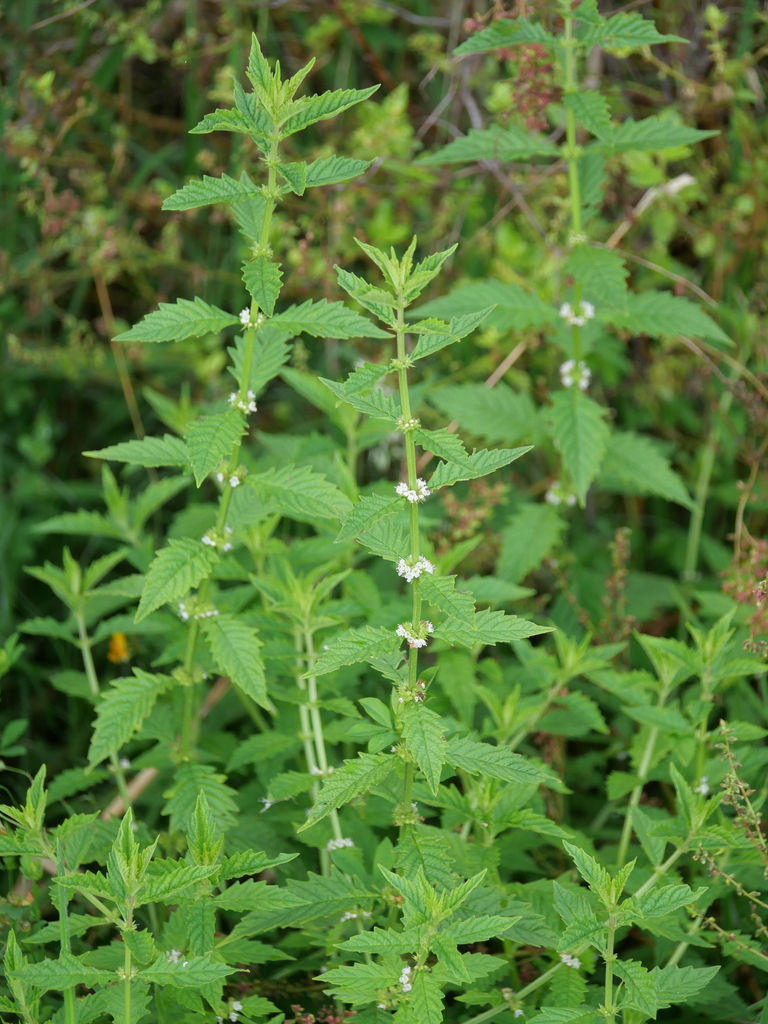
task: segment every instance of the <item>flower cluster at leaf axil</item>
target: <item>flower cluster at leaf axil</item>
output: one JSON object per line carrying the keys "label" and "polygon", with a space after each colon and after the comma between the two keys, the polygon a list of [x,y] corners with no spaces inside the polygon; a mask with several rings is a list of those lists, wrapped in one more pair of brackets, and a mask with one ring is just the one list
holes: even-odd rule
{"label": "flower cluster at leaf axil", "polygon": [[223,536],[217,533],[214,527],[210,528],[201,538],[201,542],[207,546],[219,549],[223,552],[229,552],[234,548],[231,539],[233,531],[230,527],[226,526],[223,529]]}
{"label": "flower cluster at leaf axil", "polygon": [[247,390],[245,399],[241,398],[240,392],[231,392],[228,399],[230,406],[237,408],[247,413],[252,413],[257,411],[256,397],[255,392],[249,389]]}
{"label": "flower cluster at leaf axil", "polygon": [[424,573],[434,574],[435,570],[435,565],[423,556],[419,556],[416,560],[401,558],[397,565],[397,573],[409,583],[418,578]]}
{"label": "flower cluster at leaf axil", "polygon": [[432,621],[423,620],[420,625],[420,629],[414,629],[413,624],[399,624],[396,629],[396,634],[406,640],[406,641],[411,648],[421,648],[426,646],[427,642],[427,636],[435,631]]}
{"label": "flower cluster at leaf axil", "polygon": [[585,326],[587,322],[595,317],[595,307],[590,303],[582,300],[576,310],[572,307],[570,303],[565,302],[560,306],[559,313],[560,317],[567,323],[572,326],[581,327]]}
{"label": "flower cluster at leaf axil", "polygon": [[573,969],[579,969],[581,966],[581,961],[574,955],[566,952],[564,953],[560,953],[560,957],[561,961],[564,965]]}
{"label": "flower cluster at leaf axil", "polygon": [[224,1024],[227,1020],[235,1024],[239,1019],[239,1014],[243,1009],[243,1005],[239,1000],[235,1000],[230,1005],[230,1011],[226,1018],[219,1016],[216,1017],[216,1024]]}
{"label": "flower cluster at leaf axil", "polygon": [[430,490],[423,478],[417,478],[415,487],[411,488],[407,482],[401,482],[396,485],[395,490],[398,495],[404,497],[410,502],[414,503],[423,501],[430,496]]}
{"label": "flower cluster at leaf axil", "polygon": [[579,360],[578,365],[574,360],[570,359],[561,364],[559,371],[562,385],[567,388],[576,384],[580,390],[584,391],[588,388],[591,378],[591,372],[584,361]]}

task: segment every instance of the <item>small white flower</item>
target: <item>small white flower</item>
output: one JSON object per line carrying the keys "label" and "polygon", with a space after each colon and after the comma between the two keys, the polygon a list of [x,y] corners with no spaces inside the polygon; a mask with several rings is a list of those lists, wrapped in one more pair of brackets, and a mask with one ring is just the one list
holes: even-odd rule
{"label": "small white flower", "polygon": [[241,325],[246,326],[246,327],[251,326],[250,313],[250,308],[246,307],[240,311],[239,317]]}
{"label": "small white flower", "polygon": [[263,813],[273,806],[274,802],[269,795],[260,799],[263,805],[260,813]]}
{"label": "small white flower", "polygon": [[434,632],[434,627],[432,621],[425,620],[423,623],[428,633],[431,634]]}
{"label": "small white flower", "polygon": [[378,1008],[384,1009],[388,1009],[388,1008],[387,1004],[383,1003],[377,1004],[378,1006]]}
{"label": "small white flower", "polygon": [[216,1019],[216,1024],[224,1024],[223,1018],[219,1016],[217,1016]]}
{"label": "small white flower", "polygon": [[345,922],[353,919],[357,919],[358,916],[357,913],[351,912],[346,912],[340,917],[340,922],[344,923]]}
{"label": "small white flower", "polygon": [[524,1012],[522,1008],[518,1008],[514,1011],[513,1016],[516,1018],[523,1016]]}
{"label": "small white flower", "polygon": [[257,411],[257,406],[255,400],[255,394],[252,390],[248,390],[245,399],[241,399],[239,392],[232,392],[229,396],[229,404],[247,413]]}
{"label": "small white flower", "polygon": [[131,763],[130,759],[126,757],[122,757],[119,761],[119,764],[121,768],[126,770],[131,768]]}
{"label": "small white flower", "polygon": [[353,839],[346,837],[341,837],[341,838],[329,840],[326,847],[328,851],[339,849],[346,847],[354,847],[354,843]]}
{"label": "small white flower", "polygon": [[571,387],[575,382],[582,391],[586,390],[589,385],[591,378],[591,372],[583,361],[579,361],[578,365],[571,359],[563,363],[560,367],[559,371],[562,385],[565,387]]}
{"label": "small white flower", "polygon": [[229,483],[230,487],[234,488],[240,485],[241,481],[237,475],[232,475],[229,479]]}
{"label": "small white flower", "polygon": [[168,962],[173,963],[179,963],[181,958],[181,951],[174,949],[166,951],[165,955]]}
{"label": "small white flower", "polygon": [[575,956],[569,953],[561,953],[560,956],[561,961],[567,966],[574,969],[579,969],[581,966],[581,961]]}
{"label": "small white flower", "polygon": [[206,545],[214,548],[217,546],[215,538],[209,533],[206,533],[201,539],[202,543]]}
{"label": "small white flower", "polygon": [[222,472],[217,472],[216,474],[216,478],[219,483],[223,483],[225,479],[225,474]]}
{"label": "small white flower", "polygon": [[562,304],[559,310],[559,316],[572,326],[584,327],[589,319],[594,318],[595,312],[594,306],[590,302],[582,301],[577,311],[567,302]]}
{"label": "small white flower", "polygon": [[237,1012],[243,1011],[243,1004],[239,1001],[235,1000],[232,1004],[232,1009]]}
{"label": "small white flower", "polygon": [[419,556],[413,564],[402,557],[397,566],[397,571],[398,575],[405,578],[409,583],[418,578],[425,572],[431,574],[435,573],[435,565],[423,556]]}
{"label": "small white flower", "polygon": [[694,791],[702,795],[706,795],[710,792],[710,787],[708,783],[708,776],[704,775],[700,778],[698,786],[694,787]]}
{"label": "small white flower", "polygon": [[555,506],[559,506],[565,501],[566,505],[571,506],[575,505],[577,500],[576,495],[564,492],[559,482],[557,482],[548,489],[545,495],[545,501]]}
{"label": "small white flower", "polygon": [[182,621],[188,621],[190,616],[188,611],[184,602],[180,602],[178,606],[178,615]]}
{"label": "small white flower", "polygon": [[507,987],[505,987],[500,990],[503,997],[505,1001],[510,1001],[514,993],[512,989]]}
{"label": "small white flower", "polygon": [[235,1012],[231,1012],[229,1015],[229,1020],[232,1022],[236,1022],[240,1019],[239,1018],[238,1014]]}
{"label": "small white flower", "polygon": [[406,498],[408,501],[413,503],[425,500],[431,493],[426,483],[422,478],[418,478],[416,482],[415,488],[411,489],[406,482],[398,483],[395,488],[397,494]]}

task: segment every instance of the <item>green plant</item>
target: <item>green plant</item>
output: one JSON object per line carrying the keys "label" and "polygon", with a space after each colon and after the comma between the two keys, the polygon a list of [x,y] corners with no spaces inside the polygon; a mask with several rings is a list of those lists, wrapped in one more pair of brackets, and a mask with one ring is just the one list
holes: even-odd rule
{"label": "green plant", "polygon": [[[145,484],[133,498],[106,469],[102,478],[107,515],[83,510],[48,521],[43,530],[97,536],[116,548],[82,567],[66,548],[62,565],[30,569],[67,606],[68,619],[35,618],[22,630],[77,649],[84,671],[66,668],[54,682],[74,700],[90,701],[97,712],[86,763],[56,775],[47,793],[41,768],[20,807],[4,805],[0,853],[22,876],[9,904],[3,1010],[28,1022],[212,1020],[341,1021],[353,1006],[361,1024],[438,1024],[442,1018],[473,1024],[510,1014],[546,1024],[618,1018],[637,1024],[678,1003],[706,1000],[714,982],[741,1009],[735,989],[688,951],[719,888],[697,884],[699,850],[722,858],[740,848],[720,799],[708,792],[718,728],[709,728],[716,702],[728,703],[735,742],[748,744],[766,731],[737,717],[758,700],[749,682],[762,663],[740,655],[732,610],[711,625],[689,624],[693,644],[638,634],[633,642],[593,643],[590,635],[555,631],[534,603],[527,619],[503,610],[532,593],[507,577],[454,575],[477,538],[437,550],[431,493],[452,487],[460,503],[473,482],[528,455],[528,446],[469,452],[454,430],[421,425],[429,357],[460,343],[500,308],[450,309],[439,299],[405,325],[408,308],[439,274],[454,248],[415,260],[416,239],[402,256],[359,242],[383,277],[377,283],[339,267],[338,284],[383,326],[337,302],[308,300],[279,310],[281,271],[273,252],[275,204],[287,197],[360,174],[370,161],[329,155],[312,162],[280,159],[293,133],[367,98],[372,90],[342,90],[314,97],[295,97],[311,65],[284,82],[253,40],[248,68],[253,94],[234,86],[235,108],[208,114],[193,132],[231,131],[256,142],[267,183],[226,176],[191,181],[164,202],[169,211],[228,202],[250,245],[242,276],[252,301],[238,314],[196,298],[167,303],[115,339],[119,343],[181,342],[244,327],[230,350],[234,392],[220,381],[208,406],[154,399],[174,433],[123,442],[87,455],[143,469],[183,471]],[[566,388],[553,397],[555,432],[564,466],[556,499],[585,498],[606,444],[601,408],[582,393],[586,288],[619,289],[607,321],[643,325],[617,264],[577,238],[568,265],[576,283],[568,313],[530,299],[543,321],[571,320],[560,342],[574,362]],[[486,30],[526,35],[565,54],[566,98],[578,96],[574,55],[596,32],[608,43],[657,40],[637,15],[604,19],[590,3],[563,7],[563,40],[522,19]],[[276,375],[327,416],[326,431],[260,432],[246,442],[258,398]],[[351,344],[341,350],[353,369],[341,383],[288,365],[290,339],[302,336],[377,344],[378,361],[361,361]],[[609,774],[608,804],[591,816],[567,804],[577,774],[598,775],[588,753],[566,758],[566,740],[586,737],[598,745],[602,761],[628,754],[633,771]],[[520,580],[538,529],[557,533],[545,505],[527,504],[510,527]],[[582,228],[573,101],[566,106],[572,228]],[[402,469],[400,481],[362,477],[363,455],[385,446]],[[102,688],[92,647],[111,638],[110,662],[143,661]],[[194,494],[158,545],[148,524],[156,512],[182,492]],[[654,295],[662,312],[720,331],[694,307]],[[492,410],[475,411],[472,432],[499,440]],[[675,497],[684,487],[665,462],[648,458]],[[127,561],[137,572],[103,582]],[[430,456],[441,460],[426,480],[419,475]],[[64,820],[48,827],[46,803]],[[2,668],[19,656],[11,641]],[[617,540],[616,589],[623,587]],[[134,615],[112,613],[138,602]]]}

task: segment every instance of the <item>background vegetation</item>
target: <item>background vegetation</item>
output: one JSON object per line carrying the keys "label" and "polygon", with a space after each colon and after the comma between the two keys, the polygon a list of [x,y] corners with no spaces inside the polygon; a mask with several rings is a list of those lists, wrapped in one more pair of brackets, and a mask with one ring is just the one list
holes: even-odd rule
{"label": "background vegetation", "polygon": [[[415,0],[273,0],[269,3],[100,0],[66,6],[7,0],[0,18],[2,97],[0,301],[0,639],[9,638],[24,620],[60,614],[57,598],[22,566],[61,561],[62,533],[44,525],[54,515],[103,507],[101,468],[81,453],[146,433],[178,432],[220,398],[225,349],[217,336],[166,346],[109,343],[159,302],[199,295],[227,309],[242,306],[241,264],[248,246],[227,210],[161,212],[162,201],[192,176],[251,173],[251,155],[237,134],[188,135],[207,111],[232,104],[231,76],[245,65],[252,30],[289,75],[315,56],[310,91],[381,86],[374,99],[290,141],[296,160],[341,153],[375,161],[364,176],[287,201],[276,215],[275,256],[284,265],[286,302],[342,298],[332,267],[358,267],[355,236],[378,247],[401,246],[417,233],[423,253],[460,245],[428,298],[470,281],[493,278],[558,301],[568,217],[567,176],[563,162],[433,166],[419,159],[473,127],[510,124],[558,133],[548,118],[562,98],[554,71],[534,45],[455,61],[448,55],[474,29],[504,11],[501,5]],[[552,624],[573,641],[629,642],[622,669],[649,666],[632,633],[686,640],[685,621],[703,629],[732,611],[736,644],[761,657],[766,640],[761,584],[766,574],[768,375],[766,368],[768,149],[765,86],[768,20],[757,0],[725,5],[657,0],[635,5],[663,31],[691,40],[614,57],[595,48],[587,65],[589,87],[602,89],[617,120],[658,115],[719,134],[693,146],[617,154],[610,159],[589,234],[627,257],[634,291],[663,287],[702,304],[734,342],[730,347],[674,334],[654,339],[627,331],[593,350],[587,358],[614,426],[646,436],[677,470],[692,498],[632,492],[632,466],[612,466],[582,507],[548,519],[558,465],[542,434],[542,417],[563,356],[540,329],[489,326],[434,358],[420,391],[422,421],[434,427],[456,419],[466,437],[487,443],[504,439],[503,416],[529,414],[516,443],[539,442],[527,459],[436,504],[428,520],[435,551],[466,579],[488,574],[518,589],[515,608]],[[29,634],[2,690],[4,785],[15,801],[42,762],[51,777],[83,761],[91,724],[66,672],[78,659],[65,642]],[[552,795],[547,814],[578,829],[603,828],[608,759],[626,755],[632,740],[584,706],[550,710],[531,743],[577,796]],[[276,378],[259,400],[258,439],[275,465],[289,457],[334,471],[323,438],[339,439],[338,426],[286,375]],[[761,670],[717,700],[726,716],[753,724],[751,782],[765,799],[766,679]],[[302,338],[293,348],[292,368],[339,380],[360,357],[377,360],[378,344]],[[187,536],[209,526],[211,493],[203,490],[174,498],[148,521],[148,535]],[[740,1019],[763,998],[765,973],[746,957],[720,988],[713,1019]],[[510,412],[499,398],[499,435],[479,426],[457,384],[505,385],[526,401]],[[105,633],[96,657],[103,680],[122,674],[126,659],[152,655],[152,639],[123,629]],[[353,463],[363,484],[397,476],[403,452],[385,437]],[[470,670],[478,687],[524,676],[520,662],[501,658],[454,666],[457,682]],[[529,880],[565,867],[520,851],[516,869]],[[556,3],[520,0],[507,14],[527,13],[546,24],[556,21]],[[83,564],[105,550],[102,537],[66,539]],[[141,572],[153,550],[138,543],[131,560]],[[217,739],[207,753],[226,762],[232,750]],[[123,474],[122,485],[142,481],[136,470]],[[759,871],[748,885],[767,888]]]}

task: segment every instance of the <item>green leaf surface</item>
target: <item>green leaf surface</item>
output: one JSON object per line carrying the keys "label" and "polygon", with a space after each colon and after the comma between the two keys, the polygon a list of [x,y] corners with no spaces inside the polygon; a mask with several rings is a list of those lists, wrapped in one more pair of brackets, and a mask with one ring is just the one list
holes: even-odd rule
{"label": "green leaf surface", "polygon": [[282,515],[300,520],[340,520],[350,511],[351,503],[347,497],[323,475],[306,466],[289,465],[279,469],[272,469],[260,474],[250,474],[244,482],[254,490],[264,504],[272,507]]}
{"label": "green leaf surface", "polygon": [[647,494],[659,496],[689,509],[693,509],[693,502],[681,477],[672,469],[669,461],[652,438],[631,432],[613,432],[607,443],[606,453],[597,478],[598,485],[605,490],[631,494]]}
{"label": "green leaf surface", "polygon": [[398,651],[402,640],[392,630],[381,627],[364,626],[358,629],[350,629],[329,644],[324,646],[313,668],[313,674],[318,676],[334,671],[343,666],[357,663]]}
{"label": "green leaf surface", "polygon": [[566,524],[555,508],[548,504],[524,504],[511,519],[502,532],[502,547],[497,570],[499,577],[517,584],[531,571],[539,566],[543,560],[557,544]]}
{"label": "green leaf surface", "polygon": [[213,960],[210,955],[194,957],[174,963],[162,955],[153,965],[141,972],[141,979],[159,985],[168,985],[175,988],[196,989],[205,984],[222,980],[231,974],[235,973],[235,969],[219,961]]}
{"label": "green leaf surface", "polygon": [[608,108],[607,101],[603,95],[595,91],[581,91],[565,95],[563,101],[565,106],[573,112],[577,118],[591,134],[602,140],[607,140],[612,136],[613,128]]}
{"label": "green leaf surface", "polygon": [[621,50],[653,45],[665,42],[677,42],[686,43],[690,41],[680,36],[659,33],[653,21],[645,18],[637,12],[628,13],[621,12],[608,19],[602,18],[598,21],[580,27],[577,33],[578,40],[585,48],[598,44],[606,49]]}
{"label": "green leaf surface", "polygon": [[199,488],[206,479],[219,465],[224,459],[228,460],[235,445],[239,443],[246,429],[245,418],[241,410],[231,407],[227,412],[200,417],[190,423],[185,438],[189,462],[194,472],[196,484]]}
{"label": "green leaf surface", "polygon": [[138,624],[156,609],[185,595],[209,576],[218,560],[217,552],[210,547],[190,538],[170,539],[167,546],[157,552],[146,574],[143,592],[135,620]]}
{"label": "green leaf surface", "polygon": [[514,19],[499,19],[487,28],[475,33],[454,50],[454,55],[459,56],[496,50],[523,43],[537,43],[549,47],[555,45],[556,37],[546,31],[540,23],[530,21],[522,16]]}
{"label": "green leaf surface", "polygon": [[88,755],[89,766],[95,766],[130,740],[152,710],[159,695],[167,689],[171,682],[170,677],[150,674],[139,668],[133,668],[133,675],[115,679],[103,693],[103,697],[97,706],[97,715]]}
{"label": "green leaf surface", "polygon": [[289,117],[280,127],[280,135],[284,138],[312,124],[335,116],[347,109],[367,99],[375,93],[380,86],[376,85],[362,90],[351,89],[337,90],[309,97],[298,101],[300,109]]}
{"label": "green leaf surface", "polygon": [[571,275],[576,283],[581,284],[588,297],[592,298],[598,303],[605,301],[618,306],[623,306],[627,292],[626,279],[628,273],[624,260],[612,250],[585,245],[579,245],[573,249],[563,267],[564,273]]}
{"label": "green leaf surface", "polygon": [[467,456],[466,463],[462,464],[444,462],[440,463],[428,482],[431,490],[435,490],[445,486],[450,486],[459,481],[480,478],[506,466],[531,450],[530,446],[508,449],[486,449],[475,452]]}
{"label": "green leaf surface", "polygon": [[554,444],[560,453],[565,467],[575,486],[580,504],[584,506],[588,490],[596,476],[606,451],[609,429],[605,421],[605,410],[581,391],[576,385],[552,394],[551,418]]}
{"label": "green leaf surface", "polygon": [[307,166],[306,184],[307,188],[334,184],[346,181],[363,173],[370,167],[373,161],[369,160],[362,160],[340,156],[333,156],[325,158],[318,158]]}
{"label": "green leaf surface", "polygon": [[466,737],[453,737],[448,742],[445,759],[449,764],[472,775],[483,775],[509,782],[539,785],[543,784],[552,786],[553,782],[560,786],[559,780],[548,770],[535,765],[522,756],[502,747],[480,742]]}
{"label": "green leaf surface", "polygon": [[203,631],[210,648],[212,658],[218,670],[261,706],[270,709],[272,705],[267,696],[267,683],[265,669],[261,654],[262,643],[254,630],[234,614],[221,614],[202,620]]}
{"label": "green leaf surface", "polygon": [[422,772],[433,794],[437,794],[444,757],[446,744],[444,736],[445,726],[440,716],[424,705],[416,702],[406,704],[401,716],[402,733],[407,749]]}
{"label": "green leaf surface", "polygon": [[140,440],[135,439],[119,443],[100,450],[83,452],[88,457],[135,464],[147,467],[176,466],[189,466],[189,457],[183,440],[172,435],[166,434],[162,437],[146,437]]}
{"label": "green leaf surface", "polygon": [[622,309],[597,308],[596,316],[618,328],[628,330],[636,334],[644,333],[654,337],[673,337],[679,334],[697,337],[731,346],[732,342],[722,329],[699,307],[686,299],[675,297],[665,291],[639,293],[627,293]]}
{"label": "green leaf surface", "polygon": [[412,311],[413,315],[451,318],[477,313],[490,306],[494,307],[484,322],[486,326],[493,326],[501,330],[516,329],[521,330],[527,327],[542,327],[559,323],[560,319],[556,308],[550,302],[545,302],[535,294],[525,292],[519,285],[492,280],[482,280],[459,286],[446,296],[430,301]]}
{"label": "green leaf surface", "polygon": [[382,782],[393,768],[397,760],[394,756],[387,754],[369,754],[361,751],[356,758],[345,761],[343,766],[334,770],[324,781],[319,795],[306,822],[299,828],[300,832],[321,820],[334,809],[348,803]]}
{"label": "green leaf surface", "polygon": [[193,300],[178,299],[176,303],[159,303],[159,310],[149,314],[137,325],[115,337],[115,341],[161,342],[179,341],[194,337],[202,337],[210,333],[218,333],[227,327],[239,323],[238,317],[204,301],[198,297]]}
{"label": "green leaf surface", "polygon": [[259,256],[242,265],[242,274],[246,287],[253,299],[268,317],[273,315],[275,303],[281,291],[282,277],[280,265],[266,256]]}
{"label": "green leaf surface", "polygon": [[472,162],[483,160],[515,161],[526,160],[535,155],[554,156],[557,152],[557,148],[544,139],[524,131],[511,124],[505,129],[497,125],[492,125],[486,129],[470,129],[467,135],[458,138],[441,149],[418,160],[419,164],[433,166],[444,164]]}
{"label": "green leaf surface", "polygon": [[201,179],[195,179],[166,199],[161,206],[163,210],[183,211],[219,202],[235,203],[255,197],[260,193],[256,186],[251,187],[224,174],[219,178],[205,176]]}
{"label": "green leaf surface", "polygon": [[325,337],[339,339],[360,338],[385,339],[391,336],[366,318],[348,308],[341,302],[314,301],[308,300],[299,305],[293,306],[274,317],[270,322],[273,327],[280,327],[297,334],[306,333],[314,337]]}
{"label": "green leaf surface", "polygon": [[341,529],[337,537],[337,542],[349,540],[370,529],[381,520],[404,509],[404,499],[397,495],[391,496],[375,494],[361,497],[359,501],[354,504],[343,520]]}

